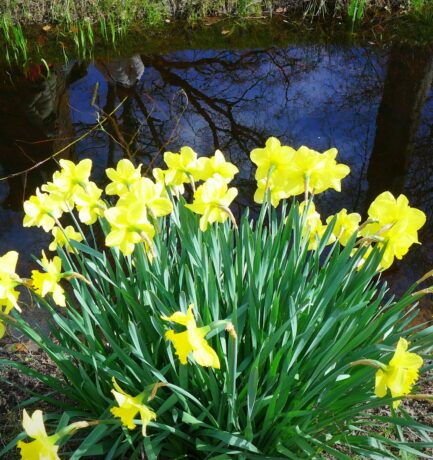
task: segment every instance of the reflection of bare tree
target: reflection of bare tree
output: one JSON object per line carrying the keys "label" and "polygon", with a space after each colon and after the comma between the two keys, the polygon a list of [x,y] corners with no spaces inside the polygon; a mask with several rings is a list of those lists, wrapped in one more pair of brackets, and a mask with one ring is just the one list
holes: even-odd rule
{"label": "reflection of bare tree", "polygon": [[[293,79],[313,70],[320,61],[320,53],[309,61],[290,54],[298,48],[278,49],[271,48],[266,50],[220,51],[188,51],[167,55],[141,55],[140,62],[146,69],[137,85],[120,85],[114,81],[120,68],[122,77],[131,73],[121,69],[133,67],[130,61],[138,57],[95,63],[108,83],[106,98],[103,110],[106,114],[124,94],[129,97],[123,106],[112,118],[111,128],[107,129],[109,158],[123,154],[132,157],[138,155],[142,161],[152,163],[159,153],[170,149],[170,144],[175,144],[175,150],[179,147],[178,142],[195,145],[201,154],[210,153],[218,148],[233,154],[231,159],[239,163],[244,161],[252,148],[263,144],[269,135],[285,137],[290,126],[286,122],[277,128],[265,122],[267,112],[274,114],[277,108],[281,119],[285,119],[290,108],[289,89]],[[89,128],[90,124],[80,124],[80,133]],[[130,147],[126,141],[131,138],[135,141]],[[129,131],[128,124],[140,131]],[[248,163],[245,173],[251,168]]]}
{"label": "reflection of bare tree", "polygon": [[[226,51],[215,52],[210,56],[204,57],[202,52],[192,52],[183,56],[142,55],[142,59],[146,66],[154,71],[141,85],[141,92],[151,91],[152,95],[173,94],[173,91],[181,91],[183,102],[189,105],[189,117],[184,121],[192,132],[197,133],[205,128],[210,137],[214,149],[233,150],[247,154],[252,147],[263,144],[269,134],[260,126],[256,126],[255,117],[251,118],[251,105],[258,109],[272,103],[267,92],[276,84],[281,89],[290,85],[290,78],[304,70],[299,63],[300,59],[285,56],[285,50],[271,49],[267,50],[249,50],[240,52]],[[277,72],[280,78],[274,78]],[[149,86],[144,89],[146,82]]]}
{"label": "reflection of bare tree", "polygon": [[[106,131],[109,137],[107,166],[111,166],[114,158],[115,143],[119,146],[127,157],[131,158],[131,151],[135,151],[135,142],[137,133],[136,118],[133,110],[132,97],[135,93],[135,88],[145,69],[142,61],[139,55],[134,55],[128,58],[120,57],[107,61],[100,60],[95,62],[95,66],[100,70],[108,84],[106,103],[102,110],[105,116],[109,117],[109,126]],[[121,121],[114,115],[109,115],[115,108],[117,98],[124,100],[120,117]]]}
{"label": "reflection of bare tree", "polygon": [[[51,66],[49,72],[43,65],[32,65],[26,74],[18,71],[9,85],[1,86],[0,131],[2,145],[0,160],[1,176],[6,176],[31,167],[68,145],[73,139],[73,134],[70,114],[68,85],[74,80],[83,76],[83,70],[79,65],[75,66],[67,74],[60,66]],[[53,161],[50,166],[44,169],[39,168],[30,173],[8,179],[9,193],[3,202],[3,206],[21,210],[24,194],[30,193],[46,179],[47,169],[51,170],[56,166]],[[68,156],[71,152],[66,151],[61,155]]]}
{"label": "reflection of bare tree", "polygon": [[[191,62],[186,62],[170,61],[159,55],[157,56],[144,56],[143,59],[147,66],[151,66],[159,72],[164,83],[182,89],[187,98],[188,102],[193,106],[197,113],[203,117],[211,131],[215,148],[221,148],[220,135],[230,136],[235,139],[242,151],[248,152],[248,148],[246,142],[251,141],[257,144],[262,144],[265,140],[264,136],[249,127],[244,125],[237,120],[234,113],[234,108],[242,100],[243,96],[253,89],[258,83],[257,81],[252,82],[249,88],[246,89],[243,94],[235,99],[228,99],[223,97],[211,96],[193,85],[192,83],[176,74],[173,70],[177,68],[182,64],[180,68],[193,67],[199,67],[206,64],[208,72],[210,64],[224,65],[224,61],[219,58],[212,62],[208,59],[199,59],[197,63]],[[228,126],[218,125],[214,113],[222,116],[228,121]],[[228,73],[234,64],[228,61],[227,70]],[[248,56],[253,55],[249,51]],[[243,56],[238,59],[243,59]]]}
{"label": "reflection of bare tree", "polygon": [[388,66],[388,71],[384,86],[383,95],[377,118],[377,127],[374,145],[369,164],[367,175],[369,186],[367,200],[369,202],[382,191],[389,190],[395,194],[399,194],[403,189],[407,171],[410,164],[415,140],[421,117],[421,113],[433,80],[433,54],[431,50],[423,49],[409,49],[396,45],[391,50]]}

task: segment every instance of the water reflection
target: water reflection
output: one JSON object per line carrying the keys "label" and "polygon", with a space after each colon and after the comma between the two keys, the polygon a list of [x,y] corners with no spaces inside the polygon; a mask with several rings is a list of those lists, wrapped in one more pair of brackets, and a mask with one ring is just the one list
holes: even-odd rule
{"label": "water reflection", "polygon": [[[4,174],[24,169],[34,161],[48,156],[67,140],[84,134],[124,100],[122,107],[109,117],[102,130],[95,131],[64,154],[78,159],[88,157],[94,159],[96,179],[102,184],[105,168],[124,156],[143,162],[147,167],[160,165],[164,150],[177,151],[182,145],[191,145],[201,154],[210,156],[218,147],[241,169],[237,182],[243,204],[250,202],[254,191],[253,169],[248,157],[251,149],[261,145],[272,135],[295,147],[304,144],[321,151],[334,146],[340,150],[340,161],[350,165],[353,174],[343,182],[343,193],[329,192],[320,197],[319,208],[324,216],[344,207],[364,213],[371,198],[386,189],[407,194],[412,204],[421,208],[432,217],[433,96],[432,92],[433,56],[431,50],[396,45],[390,48],[312,45],[304,46],[289,45],[284,48],[209,51],[191,50],[167,54],[144,54],[91,63],[78,62],[68,69],[52,68],[35,93],[34,82],[25,77],[13,78],[13,84],[0,87],[3,99],[0,134],[3,146],[0,162]],[[403,264],[397,264],[388,276],[397,291],[433,266],[432,218],[421,235],[424,246],[413,250]],[[11,183],[6,193],[1,182],[2,216],[4,221],[12,208],[17,222],[23,217],[18,209],[24,198],[52,172],[46,167],[36,170],[31,185],[20,176],[21,188]],[[21,229],[17,240],[16,223],[3,226],[0,250],[36,248],[35,233]]]}

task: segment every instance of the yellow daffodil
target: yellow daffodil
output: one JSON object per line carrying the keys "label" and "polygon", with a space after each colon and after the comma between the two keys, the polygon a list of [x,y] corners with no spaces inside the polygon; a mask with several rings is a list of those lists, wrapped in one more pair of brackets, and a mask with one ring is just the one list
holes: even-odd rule
{"label": "yellow daffodil", "polygon": [[75,231],[73,226],[70,225],[63,229],[59,227],[54,227],[52,230],[52,234],[54,239],[49,246],[49,251],[55,251],[59,247],[63,247],[69,252],[73,250],[72,246],[70,245],[70,241],[73,240],[79,242],[83,240],[81,233]]}
{"label": "yellow daffodil", "polygon": [[106,193],[109,195],[116,195],[121,196],[125,193],[129,191],[130,186],[135,182],[140,179],[141,175],[141,163],[136,169],[132,162],[126,159],[123,159],[118,162],[116,169],[110,168],[106,169],[106,173],[108,177],[112,182],[106,186]]}
{"label": "yellow daffodil", "polygon": [[[347,210],[343,208],[336,215],[336,221],[332,232],[336,239],[344,246],[346,246],[349,240],[357,230],[359,228],[359,224],[361,220],[361,216],[357,213],[353,213],[347,214]],[[329,216],[326,221],[328,225],[335,216]]]}
{"label": "yellow daffodil", "polygon": [[[22,311],[18,304],[19,292],[15,290],[17,285],[21,284],[21,280],[15,272],[18,258],[18,253],[15,251],[10,251],[1,257],[0,258],[0,311],[7,316],[13,308]],[[0,338],[4,336],[6,329],[4,324],[0,319]]]}
{"label": "yellow daffodil", "polygon": [[141,178],[130,186],[130,191],[120,198],[118,204],[120,206],[129,206],[130,203],[139,202],[145,205],[151,216],[155,218],[167,215],[171,213],[173,209],[172,203],[167,196],[164,184],[159,182],[155,184],[150,178]]}
{"label": "yellow daffodil", "polygon": [[112,392],[117,402],[118,406],[110,409],[110,412],[116,417],[120,418],[123,425],[131,430],[135,429],[136,425],[134,422],[134,418],[138,412],[142,421],[142,432],[143,436],[146,436],[146,432],[147,426],[152,420],[156,420],[156,413],[143,403],[145,396],[145,391],[134,397],[128,394],[120,388],[115,379],[113,378],[113,384],[114,388]]}
{"label": "yellow daffodil", "polygon": [[257,188],[254,197],[254,201],[257,203],[263,203],[265,199],[266,191],[269,190],[270,198],[272,206],[277,207],[282,198],[283,199],[287,198],[287,194],[283,189],[278,186],[274,184],[274,181],[271,174],[271,177],[260,180],[257,183]]}
{"label": "yellow daffodil", "polygon": [[36,226],[41,227],[48,233],[55,225],[55,219],[58,219],[62,214],[62,210],[58,202],[49,195],[45,193],[40,192],[40,190],[36,188],[36,195],[31,196],[28,200],[24,202],[24,209],[25,215],[23,223],[24,227]]}
{"label": "yellow daffodil", "polygon": [[[393,398],[406,395],[410,393],[413,386],[418,378],[418,369],[423,365],[423,360],[419,355],[407,351],[408,343],[404,338],[400,338],[395,351],[394,355],[385,369],[380,369],[376,372],[375,387],[375,394],[379,397],[385,397],[389,388]],[[401,400],[397,400],[393,402],[394,409],[399,406]]]}
{"label": "yellow daffodil", "polygon": [[[307,210],[306,207],[307,205],[305,201],[299,205],[299,214],[305,219],[303,228],[302,233],[303,239],[308,235],[308,250],[317,249],[318,245],[326,230],[326,226],[322,222],[320,214],[316,210],[314,203],[310,202]],[[330,244],[336,240],[332,234],[326,244]]]}
{"label": "yellow daffodil", "polygon": [[337,149],[331,149],[321,154],[302,145],[295,153],[289,166],[283,174],[285,181],[285,188],[288,196],[294,196],[306,192],[318,194],[329,188],[333,188],[337,191],[341,191],[341,180],[350,173],[350,169],[347,165],[337,164],[335,160],[337,153]]}
{"label": "yellow daffodil", "polygon": [[46,256],[43,250],[41,262],[46,271],[47,272],[41,272],[37,270],[32,270],[32,284],[33,288],[40,296],[45,297],[48,293],[52,293],[53,299],[57,305],[62,306],[66,305],[64,293],[64,289],[60,286],[59,282],[65,275],[61,272],[62,266],[61,258],[55,255],[51,262],[46,257]]}
{"label": "yellow daffodil", "polygon": [[[179,196],[184,194],[185,188],[183,184],[179,185],[174,184],[168,179],[174,175],[168,171],[170,170],[163,170],[160,168],[155,168],[152,170],[152,174],[157,184],[164,184],[164,187],[167,187],[171,189],[175,196],[179,197]],[[170,173],[168,178],[166,173]]]}
{"label": "yellow daffodil", "polygon": [[197,327],[193,311],[194,304],[190,304],[187,313],[179,311],[168,317],[162,316],[162,320],[174,322],[186,327],[186,331],[180,333],[176,333],[172,330],[166,331],[165,335],[166,339],[171,341],[175,347],[176,353],[179,358],[181,364],[187,364],[187,358],[190,353],[198,365],[208,367],[220,368],[220,361],[214,349],[210,347],[204,337],[212,330],[209,326]]}
{"label": "yellow daffodil", "polygon": [[365,226],[361,231],[361,235],[367,238],[378,239],[380,246],[387,245],[381,263],[382,271],[388,268],[392,265],[394,258],[401,259],[408,251],[411,245],[418,242],[418,230],[426,223],[426,217],[423,212],[415,208],[410,207],[406,195],[400,195],[397,199],[388,191],[379,195],[370,206],[368,212],[369,218],[376,221]]}
{"label": "yellow daffodil", "polygon": [[185,206],[203,217],[200,218],[200,228],[202,231],[206,231],[209,224],[216,222],[223,222],[229,218],[235,223],[234,218],[229,208],[230,205],[238,193],[236,188],[228,188],[227,184],[220,178],[210,178],[205,183],[198,187],[194,195],[194,199],[192,204],[188,204]]}
{"label": "yellow daffodil", "polygon": [[26,443],[22,441],[17,441],[17,446],[20,450],[21,458],[23,460],[59,460],[58,451],[59,447],[55,444],[59,438],[57,435],[48,436],[44,425],[42,411],[36,409],[30,417],[24,408],[23,415],[23,428],[28,436],[35,439],[29,443]]}
{"label": "yellow daffodil", "polygon": [[216,150],[215,154],[211,158],[202,157],[197,160],[198,167],[197,176],[197,180],[206,180],[212,177],[220,177],[224,182],[229,183],[239,171],[237,167],[232,163],[226,161],[224,155],[220,150]]}
{"label": "yellow daffodil", "polygon": [[270,177],[270,174],[278,173],[282,170],[285,171],[291,164],[295,151],[294,149],[288,146],[282,146],[279,140],[275,137],[271,137],[267,140],[264,148],[257,148],[251,151],[250,157],[252,162],[256,164],[257,166],[255,177],[257,181]]}
{"label": "yellow daffodil", "polygon": [[42,185],[41,187],[42,191],[47,193],[52,201],[64,212],[71,212],[74,208],[74,201],[72,192],[70,185],[63,177],[61,171],[57,171],[53,174],[52,181]]}
{"label": "yellow daffodil", "polygon": [[77,164],[68,160],[62,159],[58,162],[62,168],[60,172],[61,172],[64,183],[71,188],[75,187],[77,185],[82,186],[88,183],[92,167],[92,159],[85,159],[81,161]]}
{"label": "yellow daffodil", "polygon": [[110,247],[114,246],[118,247],[123,254],[128,255],[132,253],[136,244],[140,242],[145,242],[146,248],[149,252],[152,249],[151,242],[155,234],[155,229],[149,222],[147,214],[147,209],[145,203],[136,202],[130,204],[126,207],[118,206],[110,208],[105,211],[105,216],[111,227],[111,231],[106,237],[106,245]]}
{"label": "yellow daffodil", "polygon": [[62,159],[58,162],[62,168],[61,170],[54,173],[52,182],[45,184],[42,188],[42,190],[49,193],[52,199],[59,203],[64,211],[72,211],[74,204],[74,195],[88,184],[92,166],[92,160],[88,159],[84,159],[77,164],[68,160]]}
{"label": "yellow daffodil", "polygon": [[96,222],[98,216],[102,216],[106,207],[104,203],[100,198],[102,193],[102,189],[98,188],[94,182],[88,182],[85,187],[77,190],[74,195],[74,200],[79,212],[79,218],[81,222],[87,225],[90,225]]}
{"label": "yellow daffodil", "polygon": [[197,162],[197,153],[192,148],[185,146],[180,149],[180,153],[164,152],[164,160],[168,168],[165,173],[166,178],[168,183],[177,186],[187,183],[192,183],[200,179],[197,175],[199,166]]}

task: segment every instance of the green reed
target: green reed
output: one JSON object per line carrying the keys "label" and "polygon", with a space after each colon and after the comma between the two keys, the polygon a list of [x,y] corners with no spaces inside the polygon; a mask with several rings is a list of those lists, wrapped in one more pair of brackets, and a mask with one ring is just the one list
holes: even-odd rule
{"label": "green reed", "polygon": [[9,62],[13,61],[26,62],[28,61],[28,43],[21,24],[14,24],[8,15],[3,15],[0,22],[0,33],[3,37],[6,43],[4,51],[5,58]]}

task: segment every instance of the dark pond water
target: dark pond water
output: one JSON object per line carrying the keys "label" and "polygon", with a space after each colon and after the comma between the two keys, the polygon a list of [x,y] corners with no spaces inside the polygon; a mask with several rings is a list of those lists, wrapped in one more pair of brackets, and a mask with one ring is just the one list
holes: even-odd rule
{"label": "dark pond water", "polygon": [[[202,155],[211,155],[218,147],[241,169],[235,184],[240,188],[240,205],[251,202],[255,187],[254,171],[249,160],[249,150],[262,145],[269,136],[277,136],[283,142],[296,148],[303,144],[320,151],[333,147],[339,148],[339,161],[349,165],[353,173],[343,181],[343,193],[331,191],[321,195],[318,207],[324,217],[343,207],[365,213],[369,202],[381,191],[390,190],[395,194],[406,193],[412,206],[420,207],[430,218],[421,233],[422,246],[413,247],[408,256],[385,274],[395,292],[399,292],[433,266],[433,90],[433,54],[431,49],[400,45],[335,45],[313,44],[303,45],[287,43],[287,46],[233,50],[224,49],[214,50],[187,49],[166,54],[137,54],[89,62],[75,60],[66,65],[52,64],[48,76],[42,66],[32,65],[28,74],[12,69],[1,69],[0,142],[0,176],[6,176],[33,166],[87,132],[103,117],[102,112],[109,113],[125,98],[125,102],[104,125],[62,153],[61,157],[76,160],[89,157],[94,161],[95,179],[103,184],[104,170],[126,155],[146,165],[160,165],[164,150],[176,151],[182,145],[189,145]],[[15,248],[28,260],[30,253],[39,254],[49,240],[42,230],[22,228],[22,202],[50,177],[56,166],[51,160],[28,173],[0,182],[0,254]]]}

